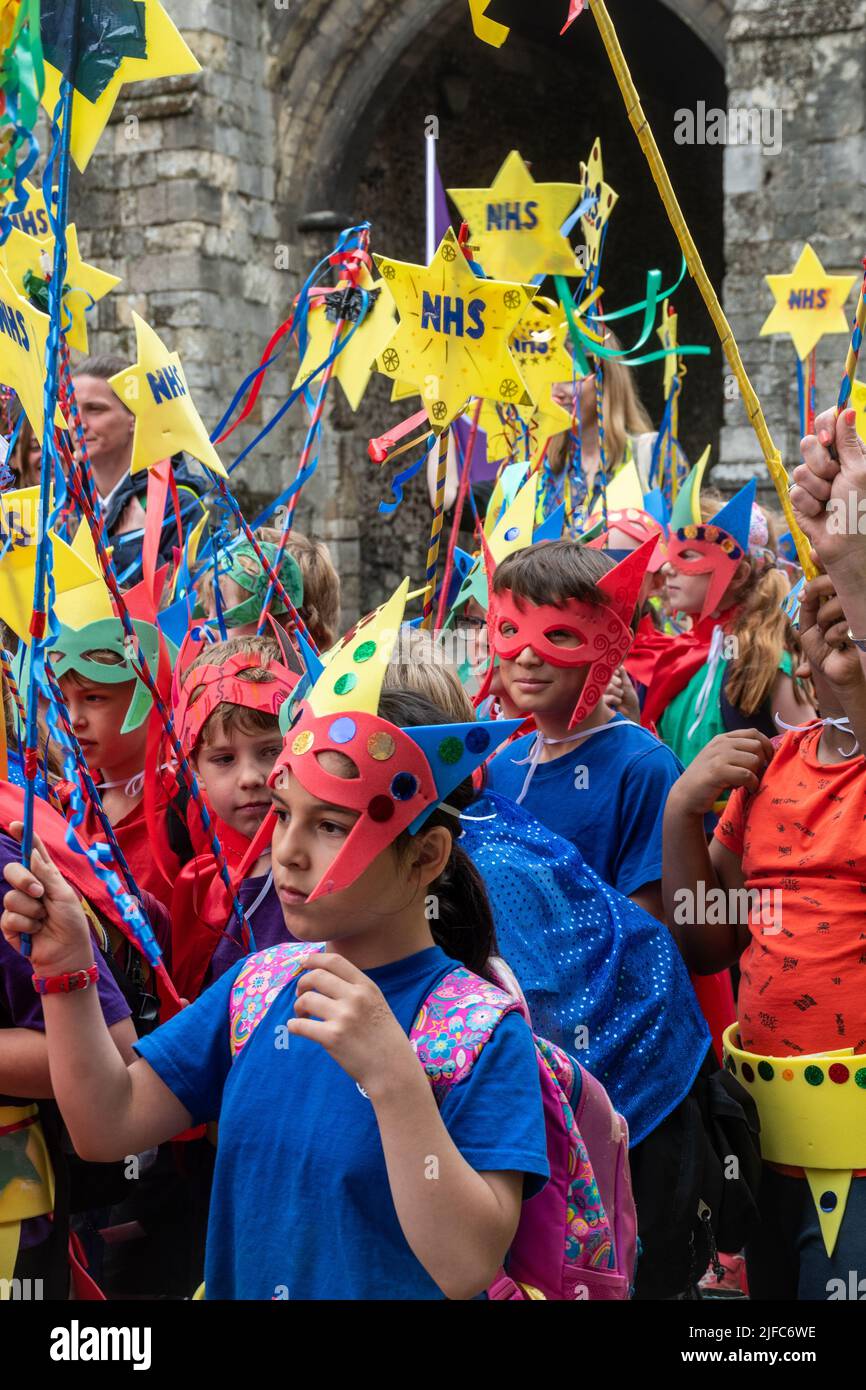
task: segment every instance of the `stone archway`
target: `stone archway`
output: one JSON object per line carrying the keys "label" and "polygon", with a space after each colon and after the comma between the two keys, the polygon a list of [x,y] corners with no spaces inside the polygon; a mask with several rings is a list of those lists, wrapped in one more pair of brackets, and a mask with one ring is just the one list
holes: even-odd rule
{"label": "stone archway", "polygon": [[672,10],[699,36],[721,64],[725,63],[727,48],[727,32],[733,7],[732,0],[662,0],[662,3]]}

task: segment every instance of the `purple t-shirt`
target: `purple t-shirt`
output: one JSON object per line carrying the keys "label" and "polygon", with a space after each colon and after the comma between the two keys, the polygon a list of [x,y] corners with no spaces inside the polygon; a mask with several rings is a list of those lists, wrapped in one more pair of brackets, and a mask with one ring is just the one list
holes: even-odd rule
{"label": "purple t-shirt", "polygon": [[[0,934],[0,1010],[5,1026],[31,1029],[44,1033],[44,1020],[41,997],[34,989],[32,982],[33,971],[28,959],[24,957]],[[99,968],[97,991],[108,1027],[130,1016],[130,1009],[99,953],[95,951],[95,958]],[[48,1217],[35,1217],[21,1222],[20,1249],[30,1248],[47,1238],[51,1228]],[[2,871],[9,862],[20,862],[20,844],[0,832],[0,912],[9,886]],[[2,1069],[0,1071],[0,1093],[3,1093]],[[23,1098],[18,1103],[27,1104]]]}
{"label": "purple t-shirt", "polygon": [[[255,942],[250,951],[260,951],[278,944],[296,940],[286,928],[280,903],[270,874],[245,879],[240,886],[239,898],[249,923]],[[238,966],[247,957],[240,941],[240,928],[233,915],[219,940],[206,975],[204,987],[209,986],[228,970]]]}

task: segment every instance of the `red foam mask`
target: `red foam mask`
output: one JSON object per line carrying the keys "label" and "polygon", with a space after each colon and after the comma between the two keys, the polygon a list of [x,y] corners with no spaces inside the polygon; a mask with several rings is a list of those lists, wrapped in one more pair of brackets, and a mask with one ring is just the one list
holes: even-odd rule
{"label": "red foam mask", "polygon": [[[551,604],[519,606],[510,590],[492,594],[488,617],[488,627],[491,649],[501,660],[515,660],[528,646],[541,661],[562,668],[588,667],[586,680],[568,726],[573,728],[591,714],[599,702],[613,674],[627,653],[633,640],[631,624],[648,563],[658,540],[654,535],[601,578],[596,585],[606,601],[594,604],[573,599],[560,606]],[[564,648],[552,642],[549,634],[554,631],[567,631],[578,640],[575,646]],[[492,679],[492,660],[479,699],[487,696]],[[502,631],[513,626],[514,632]]]}
{"label": "red foam mask", "polygon": [[[269,779],[269,787],[285,792],[289,770],[310,795],[359,815],[324,876],[309,895],[307,902],[350,886],[384,849],[406,830],[415,834],[447,793],[464,780],[517,728],[519,721],[478,722],[474,724],[421,726],[405,730],[365,710],[318,715],[304,702],[298,719],[286,736],[284,746]],[[348,779],[327,771],[317,755],[331,751],[350,757],[360,775]]]}
{"label": "red foam mask", "polygon": [[[693,524],[673,532],[667,544],[667,560],[676,571],[688,575],[710,574],[711,578],[699,617],[700,621],[719,608],[724,595],[745,552],[727,532],[711,524]],[[687,560],[682,557],[689,551],[696,551],[700,558]]]}
{"label": "red foam mask", "polygon": [[607,512],[607,530],[588,544],[588,548],[603,550],[608,544],[611,531],[616,530],[621,532],[641,545],[653,537],[657,538],[657,545],[650,558],[647,568],[647,573],[657,573],[666,561],[664,529],[655,517],[641,509],[633,508],[627,508],[620,510]]}
{"label": "red foam mask", "polygon": [[[261,652],[237,654],[218,666],[203,664],[187,672],[184,682],[175,696],[175,722],[181,744],[187,755],[195,748],[205,723],[218,706],[223,702],[277,716],[282,705],[298,683],[299,676]],[[266,671],[272,679],[256,681],[241,679],[242,673],[260,669]]]}

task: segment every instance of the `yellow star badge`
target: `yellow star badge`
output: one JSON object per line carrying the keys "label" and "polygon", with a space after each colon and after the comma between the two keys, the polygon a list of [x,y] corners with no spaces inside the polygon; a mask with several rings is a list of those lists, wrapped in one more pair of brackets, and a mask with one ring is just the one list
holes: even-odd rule
{"label": "yellow star badge", "polygon": [[861,440],[866,440],[866,383],[855,382],[852,387],[850,405],[857,412],[856,428]]}
{"label": "yellow star badge", "polygon": [[[24,180],[23,188],[27,196],[26,205],[21,212],[9,215],[9,220],[13,227],[31,236],[46,237],[50,235],[50,225],[44,197],[41,188],[37,188],[28,180]],[[15,197],[14,190],[9,188],[2,203],[11,203]]]}
{"label": "yellow star badge", "polygon": [[[384,280],[374,281],[366,267],[362,267],[358,281],[359,287],[371,293],[373,298],[363,319],[335,359],[333,375],[339,382],[353,411],[357,411],[375,365],[375,360],[393,334],[397,322],[392,297],[384,289]],[[340,281],[332,294],[315,303],[309,314],[307,348],[293,385],[294,390],[311,377],[332,352],[337,322],[335,309],[344,293],[351,288],[348,281]],[[342,336],[346,338],[353,327],[352,321],[346,321]],[[316,392],[321,379],[320,375],[313,383],[311,389]]]}
{"label": "yellow star badge", "polygon": [[135,473],[148,468],[180,451],[186,451],[216,474],[227,476],[192,400],[178,353],[170,352],[153,329],[133,312],[137,347],[137,363],[109,379],[109,385],[136,418],[130,472]]}
{"label": "yellow star badge", "polygon": [[514,149],[509,154],[489,188],[448,190],[470,228],[473,240],[478,246],[477,259],[488,276],[529,281],[536,274],[574,275],[576,255],[560,229],[580,197],[580,188],[577,184],[536,183],[520,153]]}
{"label": "yellow star badge", "polygon": [[[0,267],[0,382],[15,390],[37,438],[42,440],[44,425],[44,395],[46,341],[49,328],[48,316],[38,311],[18,293],[5,270]],[[59,409],[55,421],[62,427],[66,426]]]}
{"label": "yellow star badge", "polygon": [[590,264],[596,267],[599,262],[603,232],[619,196],[604,180],[601,140],[597,138],[592,146],[588,163],[581,162],[581,201],[590,195],[596,198],[596,203],[592,211],[582,216],[581,222],[589,258]]}
{"label": "yellow star badge", "polygon": [[806,244],[792,273],[785,275],[769,275],[765,277],[775,300],[775,306],[761,329],[761,336],[785,333],[790,334],[799,358],[805,360],[824,334],[851,332],[844,307],[853,286],[858,279],[857,275],[829,275],[811,246]]}
{"label": "yellow star badge", "polygon": [[[66,336],[70,347],[85,354],[89,351],[86,320],[86,310],[121,282],[119,278],[83,261],[79,250],[76,226],[72,224],[67,227],[67,265],[63,303],[65,312],[62,322],[67,323]],[[17,290],[26,296],[24,277],[28,270],[43,280],[52,267],[55,239],[52,235],[41,241],[14,228],[3,248],[7,272]]]}
{"label": "yellow star badge", "polygon": [[[122,57],[114,74],[98,98],[93,102],[76,88],[72,105],[71,154],[79,170],[84,171],[109,120],[123,85],[150,79],[194,73],[200,70],[199,64],[159,0],[144,0],[146,58]],[[53,115],[59,97],[62,75],[56,67],[45,61],[45,86],[42,102],[49,115]]]}
{"label": "yellow star badge", "polygon": [[429,267],[375,256],[377,265],[395,301],[400,323],[377,361],[377,368],[392,379],[417,386],[434,432],[441,433],[473,396],[499,400],[509,404],[534,404],[508,345],[510,334],[534,296],[533,286],[479,278],[471,271],[451,227],[445,233]]}
{"label": "yellow star badge", "polygon": [[[0,559],[0,617],[25,644],[31,642],[30,625],[33,611],[39,503],[39,487],[6,492],[0,499],[0,532],[3,538],[5,552]],[[68,545],[52,531],[50,535],[55,592],[58,598],[80,587],[92,585],[99,576],[76,549]]]}

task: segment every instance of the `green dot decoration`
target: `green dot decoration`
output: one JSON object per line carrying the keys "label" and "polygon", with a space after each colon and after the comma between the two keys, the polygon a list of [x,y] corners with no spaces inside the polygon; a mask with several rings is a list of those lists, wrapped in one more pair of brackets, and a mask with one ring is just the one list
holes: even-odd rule
{"label": "green dot decoration", "polygon": [[357,676],[350,672],[341,675],[334,684],[334,692],[338,695],[348,694],[354,689],[357,684]]}
{"label": "green dot decoration", "polygon": [[765,1061],[760,1061],[757,1068],[759,1076],[766,1081],[771,1081],[774,1076],[774,1070],[771,1064]]}
{"label": "green dot decoration", "polygon": [[824,1078],[824,1074],[820,1067],[814,1065],[806,1066],[804,1073],[805,1081],[812,1086],[817,1086],[823,1083]]}
{"label": "green dot decoration", "polygon": [[463,757],[464,747],[462,740],[455,736],[449,736],[442,740],[438,746],[437,753],[440,760],[447,765],[454,765]]}
{"label": "green dot decoration", "polygon": [[353,655],[353,660],[357,663],[363,663],[369,660],[375,655],[376,649],[376,642],[369,640],[358,646]]}

